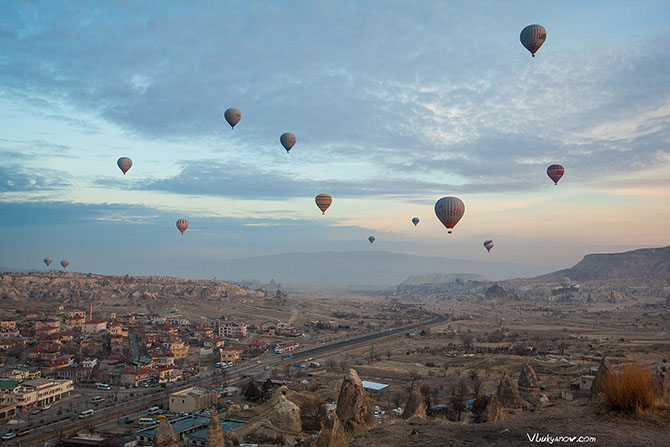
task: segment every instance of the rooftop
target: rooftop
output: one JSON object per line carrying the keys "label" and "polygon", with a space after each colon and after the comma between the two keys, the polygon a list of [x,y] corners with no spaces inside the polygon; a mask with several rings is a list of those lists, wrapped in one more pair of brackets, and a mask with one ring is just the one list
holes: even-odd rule
{"label": "rooftop", "polygon": [[362,381],[363,388],[371,390],[378,391],[386,388],[390,385],[386,384],[379,383],[368,381]]}
{"label": "rooftop", "polygon": [[[222,430],[225,432],[234,430],[244,425],[246,423],[239,421],[232,421],[226,420],[221,422]],[[208,429],[204,428],[194,432],[187,437],[194,440],[207,441],[207,435]]]}

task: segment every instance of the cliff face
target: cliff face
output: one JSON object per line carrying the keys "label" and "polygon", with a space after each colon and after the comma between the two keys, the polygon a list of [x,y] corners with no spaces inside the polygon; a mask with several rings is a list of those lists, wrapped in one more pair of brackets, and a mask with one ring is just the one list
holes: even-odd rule
{"label": "cliff face", "polygon": [[619,282],[623,280],[633,280],[644,281],[644,283],[665,281],[670,270],[670,246],[660,248],[642,249],[619,253],[607,254],[588,254],[581,261],[571,268],[562,270],[537,277],[535,279],[550,281],[556,281],[561,277],[566,276],[575,281],[600,280],[613,280]]}
{"label": "cliff face", "polygon": [[8,273],[0,274],[0,299],[39,301],[51,301],[60,303],[109,299],[118,302],[124,300],[131,302],[139,300],[167,300],[180,299],[193,301],[211,299],[227,299],[231,297],[262,297],[265,293],[225,282],[212,280],[189,280],[169,277],[153,276],[144,277],[122,276],[110,276],[64,272],[49,272],[47,273]]}

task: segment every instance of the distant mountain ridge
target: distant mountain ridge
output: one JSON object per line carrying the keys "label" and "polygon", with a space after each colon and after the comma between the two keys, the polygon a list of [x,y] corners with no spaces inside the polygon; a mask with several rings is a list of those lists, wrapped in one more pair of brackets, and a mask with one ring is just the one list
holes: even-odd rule
{"label": "distant mountain ridge", "polygon": [[399,253],[372,250],[360,251],[304,253],[287,253],[217,262],[215,275],[232,282],[253,278],[264,284],[272,279],[287,286],[317,286],[350,288],[354,287],[376,287],[383,288],[395,286],[413,275],[423,275],[439,272],[446,274],[461,272],[480,274],[495,280],[532,276],[547,270],[541,266],[531,266],[522,264],[451,259],[438,257],[428,257]]}
{"label": "distant mountain ridge", "polygon": [[670,246],[665,247],[640,249],[620,253],[602,254],[588,254],[578,263],[572,267],[536,277],[535,280],[550,281],[557,281],[560,277],[567,276],[573,281],[604,280],[616,280],[665,281],[670,275]]}

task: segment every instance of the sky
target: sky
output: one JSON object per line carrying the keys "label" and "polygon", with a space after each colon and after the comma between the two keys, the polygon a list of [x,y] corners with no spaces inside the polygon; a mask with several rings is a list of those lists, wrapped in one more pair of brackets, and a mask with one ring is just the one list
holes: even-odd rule
{"label": "sky", "polygon": [[[24,269],[41,268],[41,258],[69,259],[71,270],[115,274],[169,274],[198,278],[190,263],[283,253],[377,249],[419,255],[546,266],[547,271],[572,266],[586,254],[668,245],[670,241],[670,52],[670,5],[667,1],[463,2],[364,1],[38,2],[0,0],[0,266]],[[435,217],[433,206],[440,197],[454,195],[465,201],[466,213],[451,236]],[[519,31],[536,22],[547,28],[547,41],[533,59],[520,43]],[[567,171],[557,187],[545,174],[547,165],[560,162]],[[243,118],[233,131],[222,117],[228,107],[239,108]],[[324,217],[316,207],[314,196],[329,192],[334,202]],[[278,143],[283,132],[294,132],[298,142],[288,155]],[[134,161],[125,177],[115,163],[123,155]],[[181,237],[174,223],[179,217],[190,220],[190,229]],[[488,254],[481,243],[493,238],[496,247]],[[414,215],[422,220],[416,228],[410,222]]]}

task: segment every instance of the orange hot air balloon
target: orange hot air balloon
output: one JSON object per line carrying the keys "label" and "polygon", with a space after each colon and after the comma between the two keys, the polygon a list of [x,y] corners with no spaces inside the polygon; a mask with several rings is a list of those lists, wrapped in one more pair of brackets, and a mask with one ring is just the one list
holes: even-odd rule
{"label": "orange hot air balloon", "polygon": [[228,108],[224,113],[224,118],[233,129],[240,121],[241,119],[241,113],[238,109],[232,108]]}
{"label": "orange hot air balloon", "polygon": [[126,157],[122,157],[118,159],[117,163],[118,167],[122,170],[123,174],[125,175],[128,170],[132,167],[132,161],[130,158]]}
{"label": "orange hot air balloon", "polygon": [[326,194],[320,194],[316,196],[315,201],[317,206],[322,212],[322,214],[325,214],[325,211],[329,208],[332,203],[332,198],[330,195]]}
{"label": "orange hot air balloon", "polygon": [[465,205],[458,197],[443,197],[436,202],[435,207],[435,213],[438,218],[448,230],[448,233],[451,234],[453,228],[460,220],[464,214],[465,210]]}
{"label": "orange hot air balloon", "polygon": [[176,225],[178,229],[181,232],[182,236],[189,226],[189,224],[188,220],[184,219],[179,219],[178,221],[177,219]]}
{"label": "orange hot air balloon", "polygon": [[285,133],[280,136],[280,142],[287,152],[288,154],[291,149],[296,143],[296,137],[294,134],[290,133]]}

